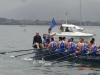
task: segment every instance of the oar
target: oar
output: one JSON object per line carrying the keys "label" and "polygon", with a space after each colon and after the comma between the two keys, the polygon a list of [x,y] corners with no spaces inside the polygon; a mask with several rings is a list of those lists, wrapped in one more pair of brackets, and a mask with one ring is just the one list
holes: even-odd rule
{"label": "oar", "polygon": [[25,55],[32,54],[36,52],[30,52],[32,53],[28,53],[19,55],[14,56],[12,55],[9,57],[17,57]]}
{"label": "oar", "polygon": [[30,57],[27,58],[36,58],[42,56],[44,55],[42,54],[46,54],[51,53],[50,51],[46,53],[44,53],[45,51],[43,53],[36,56]]}
{"label": "oar", "polygon": [[[73,57],[72,57],[74,54],[69,54],[69,55],[66,55],[62,57],[54,60],[54,62],[52,64],[56,64],[56,63],[62,62],[62,61],[57,61],[60,60],[66,57],[67,59],[62,60],[64,61],[64,60],[69,60],[72,59]],[[70,58],[69,56],[71,56]],[[69,58],[68,58],[69,57]],[[75,57],[74,57],[75,58]],[[56,61],[56,62],[55,62]]]}
{"label": "oar", "polygon": [[[62,53],[66,53],[64,52],[57,52],[56,54],[56,52],[53,54],[51,54],[47,55],[45,54],[51,53],[50,51],[47,53],[45,53],[32,57],[28,57],[31,58],[37,58],[41,56],[43,60],[44,58],[45,57],[56,55]],[[45,56],[43,56],[44,54],[46,55]]]}
{"label": "oar", "polygon": [[35,49],[29,49],[27,50],[22,50],[14,51],[4,52],[0,52],[0,54],[12,53],[15,52],[27,51],[33,50]]}

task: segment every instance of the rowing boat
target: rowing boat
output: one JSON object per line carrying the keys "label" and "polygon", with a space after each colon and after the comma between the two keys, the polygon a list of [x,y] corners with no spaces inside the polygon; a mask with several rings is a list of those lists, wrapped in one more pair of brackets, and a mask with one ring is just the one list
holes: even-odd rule
{"label": "rowing boat", "polygon": [[38,59],[36,60],[40,59],[44,58],[43,59],[48,61],[55,60],[59,61],[62,60],[73,60],[74,61],[79,60],[93,62],[100,63],[100,54],[73,54],[69,52],[56,52],[58,51],[53,52],[46,50],[38,49],[34,49],[35,53],[35,56],[39,56],[35,58]]}

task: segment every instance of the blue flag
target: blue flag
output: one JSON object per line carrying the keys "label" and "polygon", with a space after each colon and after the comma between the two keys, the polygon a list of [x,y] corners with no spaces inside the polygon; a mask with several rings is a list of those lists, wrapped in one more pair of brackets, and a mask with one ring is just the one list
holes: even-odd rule
{"label": "blue flag", "polygon": [[51,29],[55,27],[57,25],[54,19],[55,18],[53,18],[50,28]]}

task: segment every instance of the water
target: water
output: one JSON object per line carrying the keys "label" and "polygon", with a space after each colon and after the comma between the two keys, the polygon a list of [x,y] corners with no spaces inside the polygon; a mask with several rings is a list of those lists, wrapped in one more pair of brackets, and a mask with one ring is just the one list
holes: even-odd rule
{"label": "water", "polygon": [[[26,52],[22,52],[8,53],[4,55],[0,55],[0,75],[100,75],[100,69],[98,68],[94,68],[94,70],[89,70],[86,66],[84,70],[79,70],[79,67],[77,66],[81,65],[76,63],[64,62],[56,63],[53,65],[50,64],[53,62],[47,62],[47,60],[44,64],[43,61],[40,61],[40,64],[38,61],[30,60],[24,60],[21,58],[26,57],[34,56],[34,54],[31,54],[27,55],[14,58],[10,57],[12,55],[17,55],[31,52],[33,51],[28,51]],[[47,28],[48,30],[49,26],[33,26],[29,25],[31,26],[22,27],[15,25],[1,25],[0,28],[0,52],[15,51],[15,50],[28,49],[32,49],[32,44],[33,36],[34,36],[36,31],[39,31],[41,36],[42,36],[42,34],[47,32]],[[99,31],[99,26],[88,26],[88,28],[91,32],[96,34],[98,36],[95,36],[97,45],[100,45],[99,40],[100,40],[99,37],[100,36]],[[59,31],[57,26],[52,30],[55,31]]]}

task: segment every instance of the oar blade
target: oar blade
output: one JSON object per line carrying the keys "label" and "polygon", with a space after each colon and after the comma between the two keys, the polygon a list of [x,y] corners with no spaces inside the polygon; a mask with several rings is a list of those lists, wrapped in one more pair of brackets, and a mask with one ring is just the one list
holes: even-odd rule
{"label": "oar blade", "polygon": [[8,52],[0,52],[0,54],[6,54]]}

